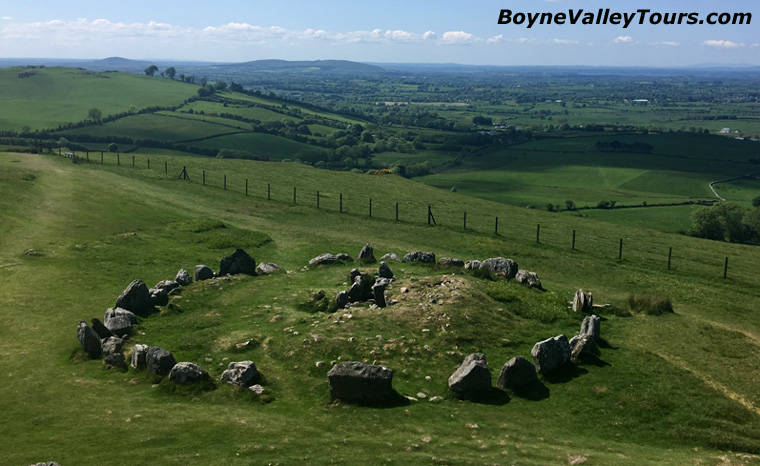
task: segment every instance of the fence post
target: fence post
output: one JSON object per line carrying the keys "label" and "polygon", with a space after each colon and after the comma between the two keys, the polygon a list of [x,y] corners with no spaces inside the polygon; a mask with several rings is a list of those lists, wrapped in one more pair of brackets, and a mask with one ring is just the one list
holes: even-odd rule
{"label": "fence post", "polygon": [[150,169],[150,160],[151,159],[147,158],[147,168]]}
{"label": "fence post", "polygon": [[576,230],[573,230],[572,243],[572,250],[575,250],[576,234]]}
{"label": "fence post", "polygon": [[498,228],[499,218],[497,217],[495,217],[495,235],[498,236]]}
{"label": "fence post", "polygon": [[104,155],[102,151],[101,152],[101,164],[105,163],[104,162]]}
{"label": "fence post", "polygon": [[398,223],[399,220],[399,204],[400,203],[396,202],[395,207],[395,218]]}
{"label": "fence post", "polygon": [[339,207],[339,212],[342,213],[343,213],[343,196],[341,192],[339,198],[340,202]]}
{"label": "fence post", "polygon": [[726,279],[727,277],[728,258],[728,257],[725,258],[724,271],[723,278]]}
{"label": "fence post", "polygon": [[296,204],[296,189],[298,188],[294,187],[293,190],[293,203]]}
{"label": "fence post", "polygon": [[227,177],[225,173],[224,178],[224,190],[228,189],[227,188]]}
{"label": "fence post", "polygon": [[619,251],[619,260],[622,260],[623,241],[623,240],[624,239],[620,238]]}
{"label": "fence post", "polygon": [[120,155],[121,154],[117,153],[117,165],[120,166]]}
{"label": "fence post", "polygon": [[428,221],[427,219],[428,225],[431,225],[431,207],[432,206],[428,205]]}
{"label": "fence post", "polygon": [[90,162],[89,155],[89,151],[87,151],[86,154],[86,159],[88,163]]}
{"label": "fence post", "polygon": [[672,247],[669,248],[668,263],[668,270],[671,270],[671,265],[672,251]]}
{"label": "fence post", "polygon": [[369,198],[369,216],[371,219],[372,215],[372,198]]}
{"label": "fence post", "polygon": [[463,218],[463,229],[466,230],[467,226],[467,214],[465,210]]}
{"label": "fence post", "polygon": [[268,183],[267,192],[267,199],[270,200],[271,200],[271,183]]}
{"label": "fence post", "polygon": [[246,178],[245,181],[245,194],[247,197],[248,193],[248,178]]}
{"label": "fence post", "polygon": [[316,195],[317,201],[317,209],[320,209],[320,193],[318,190]]}
{"label": "fence post", "polygon": [[204,187],[206,183],[205,182],[205,170],[206,169],[202,170],[202,183]]}
{"label": "fence post", "polygon": [[135,157],[133,154],[132,159],[132,166],[135,167]]}
{"label": "fence post", "polygon": [[165,161],[165,175],[168,175],[168,161]]}

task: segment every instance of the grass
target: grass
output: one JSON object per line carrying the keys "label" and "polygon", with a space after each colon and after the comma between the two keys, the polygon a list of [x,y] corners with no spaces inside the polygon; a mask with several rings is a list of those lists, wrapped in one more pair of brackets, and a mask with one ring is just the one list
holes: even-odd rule
{"label": "grass", "polygon": [[632,313],[639,314],[643,313],[644,314],[653,316],[657,316],[673,312],[673,306],[671,300],[666,297],[647,295],[632,295],[627,298],[627,304],[628,308]]}
{"label": "grass", "polygon": [[[0,359],[2,367],[0,446],[10,464],[27,464],[55,459],[63,464],[100,464],[104,444],[113,457],[140,464],[354,463],[359,456],[371,462],[566,464],[570,455],[585,455],[592,464],[720,464],[722,455],[741,462],[740,456],[759,452],[760,416],[754,403],[760,392],[751,375],[760,369],[751,349],[757,347],[760,327],[753,313],[758,297],[755,248],[696,239],[634,227],[623,229],[595,220],[516,208],[442,191],[403,179],[321,171],[298,165],[151,155],[152,170],[106,164],[75,165],[51,155],[0,154],[0,207],[6,232],[0,240],[0,266],[6,275],[0,293],[5,325],[0,330]],[[228,252],[196,238],[224,231],[263,239],[247,249],[258,261],[277,262],[286,273],[263,277],[239,277],[193,284],[171,299],[175,307],[141,320],[133,341],[172,349],[177,359],[199,363],[217,380],[229,360],[253,359],[264,377],[264,398],[218,384],[216,390],[178,393],[162,382],[156,386],[141,373],[102,370],[100,361],[84,360],[73,333],[78,320],[101,315],[131,280],[140,277],[150,285],[200,263],[214,264]],[[457,401],[449,396],[445,381],[468,352],[485,352],[495,381],[501,364],[519,353],[527,357],[534,342],[558,334],[577,333],[582,316],[567,311],[567,302],[578,287],[593,291],[596,303],[614,305],[602,313],[603,365],[582,366],[565,380],[543,379],[550,397],[534,402],[514,396],[503,406]],[[330,298],[345,287],[351,265],[302,270],[310,258],[327,251],[356,253],[368,241],[377,254],[433,249],[438,255],[464,258],[509,257],[541,277],[546,293],[420,265],[390,263],[398,279],[391,292],[400,303],[380,312],[361,305],[345,313],[305,313],[297,308],[312,290],[323,289]],[[446,397],[440,404],[423,401],[381,411],[330,402],[325,374],[333,361],[350,359],[386,364],[395,370],[394,387],[402,394]],[[623,308],[629,294],[670,296],[675,314],[616,318],[612,308]],[[425,225],[426,204],[433,204],[439,228]],[[186,163],[193,182],[176,180],[175,170]],[[722,257],[732,256],[729,279],[722,280]],[[674,246],[674,271],[664,267],[668,245]],[[568,231],[580,230],[576,251],[569,250]],[[617,261],[617,237],[627,238],[623,261]],[[308,194],[318,190],[326,195],[319,211]],[[496,213],[504,220],[499,238],[491,233]],[[370,193],[376,201],[371,220],[363,208]],[[344,192],[346,213],[338,213],[337,193]],[[402,222],[394,222],[394,202],[401,202]],[[464,209],[472,222],[464,232],[459,223]],[[258,343],[240,351],[234,345],[252,338]],[[536,245],[534,224],[542,223],[541,243]],[[196,176],[201,167],[208,171],[206,187]],[[298,204],[292,204],[292,185],[299,187]],[[221,189],[221,174],[228,173],[228,190]],[[250,195],[243,193],[243,177],[250,180]],[[266,199],[266,182],[273,186],[271,202]],[[163,175],[163,160],[167,160],[172,176]],[[23,256],[30,247],[43,255]]]}
{"label": "grass", "polygon": [[[0,69],[0,102],[4,111],[0,115],[0,130],[12,130],[19,131],[26,125],[32,130],[55,128],[62,123],[75,123],[88,118],[88,111],[92,108],[99,108],[104,116],[152,106],[163,106],[178,105],[196,93],[197,86],[180,84],[169,80],[125,73],[98,73],[77,69],[55,68],[39,68],[29,69],[17,67]],[[28,73],[28,78],[19,76]]]}

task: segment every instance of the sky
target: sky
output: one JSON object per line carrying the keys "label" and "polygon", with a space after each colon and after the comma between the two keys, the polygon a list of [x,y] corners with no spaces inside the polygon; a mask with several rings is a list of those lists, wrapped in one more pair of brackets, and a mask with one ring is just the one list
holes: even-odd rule
{"label": "sky", "polygon": [[[117,56],[133,59],[167,59],[224,62],[241,62],[263,59],[307,60],[334,59],[383,63],[453,63],[483,65],[647,66],[661,67],[718,64],[760,65],[760,3],[756,0],[715,1],[711,0],[626,1],[620,0],[380,0],[370,1],[350,0],[228,0],[221,2],[189,0],[135,0],[115,2],[106,0],[1,0],[0,5],[0,58],[103,58]],[[514,24],[524,15],[569,13],[597,14],[599,9],[610,9],[610,13],[637,13],[629,26],[609,24],[533,24]],[[711,13],[752,13],[752,24],[688,25],[686,14],[697,13],[702,21]],[[684,14],[683,24],[650,24],[653,14]],[[503,10],[511,10],[510,24],[498,24]],[[639,10],[649,9],[642,25]]]}

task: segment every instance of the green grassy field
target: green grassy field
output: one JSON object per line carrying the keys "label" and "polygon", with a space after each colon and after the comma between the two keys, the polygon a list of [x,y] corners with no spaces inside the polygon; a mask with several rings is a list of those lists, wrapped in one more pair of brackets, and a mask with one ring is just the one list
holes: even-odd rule
{"label": "green grassy field", "polygon": [[[0,448],[8,465],[52,460],[77,465],[102,464],[104,448],[115,464],[355,464],[358,458],[368,464],[566,464],[577,454],[587,458],[586,464],[744,464],[757,460],[760,449],[760,388],[756,383],[760,327],[755,308],[759,295],[756,248],[701,240],[632,226],[621,227],[590,219],[517,208],[443,191],[401,178],[321,171],[299,165],[151,155],[151,171],[140,154],[136,168],[106,164],[75,165],[56,156],[0,154],[0,209],[5,229],[0,241],[0,268],[5,275],[0,297],[5,323],[0,329],[0,363],[5,381],[0,388]],[[110,371],[84,356],[74,335],[77,321],[101,315],[131,280],[140,277],[150,285],[202,262],[213,267],[235,244],[244,245],[257,260],[280,263],[288,274],[192,284],[172,299],[175,307],[141,320],[133,341],[166,347],[180,359],[197,362],[217,378],[228,360],[253,359],[264,376],[265,395],[260,398],[222,386],[205,394],[174,390],[166,380],[154,385],[143,373]],[[560,333],[575,334],[581,320],[564,305],[578,287],[593,291],[596,302],[613,304],[602,311],[603,365],[584,365],[565,380],[543,378],[550,396],[537,402],[513,396],[488,404],[461,402],[448,395],[446,381],[466,353],[484,351],[495,382],[500,366],[514,355],[528,356],[534,342]],[[399,279],[392,292],[402,302],[379,312],[362,306],[334,314],[306,313],[297,306],[311,290],[324,289],[329,296],[344,288],[351,265],[305,270],[309,258],[326,251],[356,253],[368,241],[378,254],[424,250],[465,259],[504,256],[539,274],[547,291],[542,294],[511,283],[493,283],[438,268],[390,263]],[[423,400],[385,410],[330,403],[326,374],[333,360],[373,361],[395,369],[394,387],[404,395],[444,396],[439,404]],[[621,317],[628,294],[655,294],[672,298],[674,315]],[[210,217],[226,227],[196,234],[184,226]],[[439,227],[426,225],[426,205],[432,205]],[[241,353],[233,345],[250,338],[259,343]],[[186,165],[193,181],[177,180],[180,165]],[[666,268],[667,248],[674,247],[673,271]],[[501,217],[499,236],[493,236],[493,216]],[[722,279],[724,257],[730,257],[728,280]],[[578,231],[576,250],[570,250],[570,231]],[[617,257],[620,237],[626,241],[622,262]],[[445,274],[455,289],[436,286]],[[338,194],[343,193],[345,214],[338,213]],[[468,211],[468,230],[461,228],[461,213]],[[535,224],[541,223],[541,243],[535,240]],[[372,219],[366,209],[369,196],[374,199]],[[429,304],[429,294],[438,294],[441,304]],[[395,202],[400,204],[401,222],[395,222]],[[411,288],[408,297],[397,292],[400,285]],[[206,187],[198,175],[207,169]],[[316,209],[316,190],[324,197]]]}
{"label": "green grassy field", "polygon": [[0,104],[4,110],[0,114],[0,130],[11,130],[20,131],[26,125],[32,130],[55,128],[62,123],[75,123],[88,118],[88,111],[92,108],[99,108],[104,116],[154,106],[180,105],[186,99],[196,94],[197,87],[168,80],[124,73],[98,73],[77,69],[55,68],[15,68],[0,68]]}
{"label": "green grassy field", "polygon": [[[566,200],[572,200],[576,206],[596,206],[601,200],[614,201],[623,205],[670,203],[715,199],[708,185],[712,182],[758,171],[756,166],[747,162],[756,155],[756,143],[731,140],[709,135],[664,134],[660,135],[606,135],[558,139],[554,138],[516,145],[504,150],[490,151],[466,158],[462,164],[422,178],[422,182],[446,189],[455,187],[462,193],[515,205],[545,208],[548,203],[564,209]],[[655,148],[651,154],[597,152],[594,148],[596,142],[615,140],[630,143],[638,141],[650,144]],[[754,186],[755,182],[747,181],[723,190],[728,200],[749,201],[760,186]]]}

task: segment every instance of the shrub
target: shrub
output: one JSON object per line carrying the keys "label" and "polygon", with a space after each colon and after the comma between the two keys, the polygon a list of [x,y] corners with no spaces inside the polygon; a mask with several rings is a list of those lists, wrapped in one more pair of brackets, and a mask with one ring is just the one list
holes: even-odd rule
{"label": "shrub", "polygon": [[642,314],[658,316],[667,313],[674,313],[670,298],[651,295],[630,295],[627,299],[628,308],[632,313],[637,314],[644,313]]}

